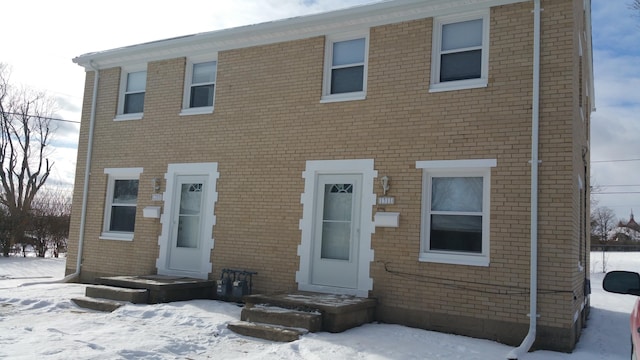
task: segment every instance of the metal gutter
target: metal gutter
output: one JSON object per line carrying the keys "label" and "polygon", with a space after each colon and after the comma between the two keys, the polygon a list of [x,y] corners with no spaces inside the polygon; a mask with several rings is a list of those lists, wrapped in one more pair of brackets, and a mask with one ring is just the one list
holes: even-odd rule
{"label": "metal gutter", "polygon": [[535,341],[537,324],[537,274],[538,268],[537,264],[538,260],[538,182],[539,160],[538,154],[539,148],[539,120],[540,76],[540,53],[541,23],[540,19],[541,13],[540,0],[534,0],[534,13],[533,84],[532,107],[532,141],[531,148],[532,156],[530,161],[531,165],[531,192],[530,259],[530,292],[529,331],[519,347],[512,350],[507,356],[507,360],[516,360],[522,355],[527,353]]}
{"label": "metal gutter", "polygon": [[69,282],[77,280],[80,276],[81,271],[86,218],[88,195],[90,172],[92,155],[94,131],[97,104],[97,100],[99,76],[99,69],[92,63],[87,64],[94,72],[94,79],[92,99],[92,105],[90,118],[86,160],[85,165],[85,169],[82,200],[78,246],[76,268],[75,272],[65,277],[61,282]]}

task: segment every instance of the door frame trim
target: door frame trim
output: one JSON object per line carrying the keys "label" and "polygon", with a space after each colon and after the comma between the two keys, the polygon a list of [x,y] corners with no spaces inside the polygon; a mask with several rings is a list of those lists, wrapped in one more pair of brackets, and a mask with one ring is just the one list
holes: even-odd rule
{"label": "door frame trim", "polygon": [[[376,203],[376,196],[374,192],[374,180],[377,176],[373,159],[352,159],[348,160],[311,160],[306,162],[306,170],[301,174],[305,181],[305,187],[301,197],[301,203],[303,207],[303,213],[299,225],[301,232],[301,241],[296,252],[300,258],[300,267],[296,274],[296,280],[299,290],[327,293],[352,295],[360,297],[368,297],[368,292],[373,289],[373,280],[370,276],[370,264],[374,259],[374,252],[371,246],[371,237],[375,230],[373,219],[373,208]],[[345,288],[315,285],[311,281],[311,271],[313,252],[313,240],[315,196],[318,176],[322,174],[358,174],[362,176],[361,210],[360,217],[360,235],[358,251],[358,275],[356,288]]]}
{"label": "door frame trim", "polygon": [[[217,162],[209,163],[191,163],[169,164],[165,176],[166,186],[163,195],[164,202],[163,211],[160,220],[162,227],[161,233],[158,239],[158,244],[160,248],[159,256],[156,261],[157,271],[159,275],[164,275],[183,276],[201,279],[207,279],[212,270],[211,256],[211,252],[214,246],[213,229],[216,222],[215,207],[218,197],[216,185],[219,177],[218,166]],[[171,242],[171,220],[174,203],[175,187],[178,176],[207,176],[206,185],[207,191],[205,200],[205,207],[202,218],[203,223],[203,237],[200,269],[194,272],[174,270],[169,268],[169,258],[170,254],[169,249]],[[209,234],[208,238],[205,234]]]}

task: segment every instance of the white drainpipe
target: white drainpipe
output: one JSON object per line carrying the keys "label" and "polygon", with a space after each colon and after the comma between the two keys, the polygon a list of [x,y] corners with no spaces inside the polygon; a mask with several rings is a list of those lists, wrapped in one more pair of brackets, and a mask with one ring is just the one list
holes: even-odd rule
{"label": "white drainpipe", "polygon": [[89,183],[92,152],[94,131],[94,127],[96,115],[99,74],[99,70],[90,61],[89,66],[94,72],[94,82],[92,98],[92,106],[90,118],[86,161],[85,168],[81,214],[77,256],[76,271],[62,279],[62,282],[69,282],[77,280],[80,276],[82,261],[84,238],[85,230]]}
{"label": "white drainpipe", "polygon": [[533,86],[532,109],[532,132],[531,185],[531,230],[530,234],[531,238],[530,261],[530,310],[529,314],[530,320],[529,331],[519,347],[515,348],[507,355],[507,359],[512,360],[517,360],[519,356],[527,353],[535,341],[536,336],[537,314],[537,270],[538,254],[537,250],[538,244],[538,169],[539,163],[538,154],[539,132],[539,106],[540,84],[540,36],[541,32],[540,21],[541,8],[540,5],[540,0],[534,0],[534,31]]}

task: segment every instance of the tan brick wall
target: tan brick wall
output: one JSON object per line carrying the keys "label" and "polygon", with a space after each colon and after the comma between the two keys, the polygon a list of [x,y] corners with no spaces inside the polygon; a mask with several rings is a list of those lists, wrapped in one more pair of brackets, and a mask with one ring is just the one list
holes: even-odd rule
{"label": "tan brick wall", "polygon": [[[384,210],[401,212],[399,228],[378,228],[372,238],[375,259],[370,268],[374,284],[372,294],[386,308],[517,324],[526,330],[529,296],[531,109],[533,48],[531,2],[492,8],[489,83],[487,88],[429,93],[432,25],[431,18],[371,28],[367,100],[321,104],[325,37],[219,52],[215,112],[208,115],[178,116],[182,104],[185,58],[149,63],[144,118],[136,121],[115,122],[120,68],[101,70],[85,243],[83,271],[88,275],[154,273],[158,250],[159,220],[143,218],[141,208],[155,203],[151,201],[151,178],[163,178],[168,163],[195,162],[218,162],[219,178],[211,278],[217,278],[222,268],[231,267],[259,271],[253,282],[256,293],[296,290],[295,273],[299,268],[297,250],[301,237],[298,227],[302,212],[300,196],[304,189],[303,173],[306,160],[358,159],[373,158],[379,176],[390,175],[396,203]],[[574,313],[583,299],[573,300],[584,275],[578,271],[580,223],[577,175],[581,170],[581,148],[587,143],[585,125],[577,122],[577,48],[572,9],[579,1],[543,1],[543,14],[540,140],[539,259],[539,324],[545,328],[572,330]],[[419,262],[422,171],[415,168],[415,160],[498,159],[491,176],[491,266],[481,267]],[[109,167],[142,167],[135,238],[132,242],[100,240],[107,178],[102,171]],[[88,73],[76,184],[82,184],[93,74]],[[75,258],[81,187],[76,185],[69,260]],[[375,191],[379,197],[383,193],[376,180]]]}

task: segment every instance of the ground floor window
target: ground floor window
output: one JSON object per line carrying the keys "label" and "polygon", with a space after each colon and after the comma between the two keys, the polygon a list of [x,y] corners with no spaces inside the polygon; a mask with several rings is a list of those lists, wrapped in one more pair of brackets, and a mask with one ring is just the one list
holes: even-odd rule
{"label": "ground floor window", "polygon": [[133,240],[137,207],[138,187],[140,173],[142,173],[142,168],[107,168],[103,171],[108,177],[107,191],[105,205],[102,239],[117,240]]}
{"label": "ground floor window", "polygon": [[490,182],[491,168],[496,166],[496,159],[477,160],[417,161],[416,166],[423,171],[422,199],[421,252],[420,257],[421,261],[483,266],[489,266],[489,236]]}

